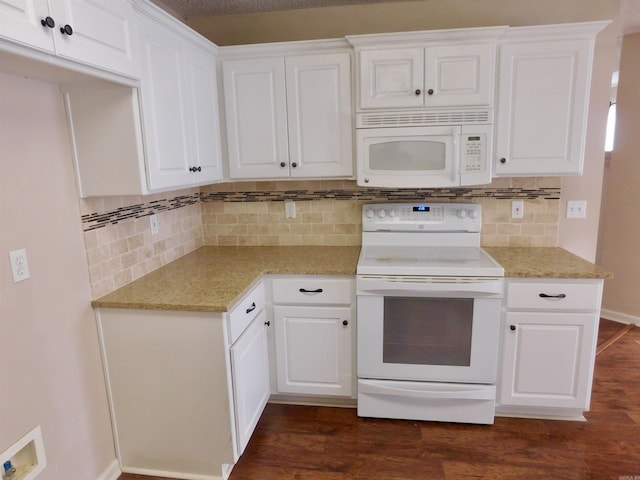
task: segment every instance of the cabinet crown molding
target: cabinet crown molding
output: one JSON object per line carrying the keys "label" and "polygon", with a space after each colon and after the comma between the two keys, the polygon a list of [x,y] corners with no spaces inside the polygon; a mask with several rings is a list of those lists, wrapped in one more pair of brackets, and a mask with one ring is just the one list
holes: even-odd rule
{"label": "cabinet crown molding", "polygon": [[427,43],[430,45],[440,42],[450,44],[458,42],[481,41],[485,41],[489,42],[498,40],[505,32],[509,30],[509,26],[495,26],[491,27],[463,28],[417,31],[375,34],[356,35],[346,36],[347,41],[356,48],[374,47],[378,48],[382,46],[395,46],[399,45],[406,46],[412,45],[423,46]]}
{"label": "cabinet crown molding", "polygon": [[557,38],[565,39],[569,37],[574,38],[579,38],[583,37],[592,38],[612,22],[612,20],[599,21],[572,23],[513,27],[509,28],[499,40],[499,42],[512,42],[515,40],[525,40],[545,38],[546,40]]}
{"label": "cabinet crown molding", "polygon": [[327,39],[304,41],[299,41],[281,42],[223,46],[219,47],[218,54],[218,59],[222,60],[230,58],[236,59],[246,57],[291,55],[311,53],[316,54],[350,50],[351,46],[345,39],[339,38],[337,39]]}

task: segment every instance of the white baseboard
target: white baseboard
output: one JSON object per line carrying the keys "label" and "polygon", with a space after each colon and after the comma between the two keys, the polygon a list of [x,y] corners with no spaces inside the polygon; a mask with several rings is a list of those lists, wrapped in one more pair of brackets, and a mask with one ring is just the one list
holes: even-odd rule
{"label": "white baseboard", "polygon": [[626,314],[603,308],[601,311],[601,318],[614,321],[621,323],[628,324],[632,324],[640,326],[640,317]]}
{"label": "white baseboard", "polygon": [[97,480],[117,480],[121,474],[120,466],[118,460],[114,459],[113,461],[98,478]]}

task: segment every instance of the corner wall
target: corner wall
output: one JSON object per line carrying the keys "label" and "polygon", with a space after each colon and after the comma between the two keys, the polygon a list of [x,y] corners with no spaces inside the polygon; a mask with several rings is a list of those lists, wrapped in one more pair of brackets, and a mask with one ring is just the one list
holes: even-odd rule
{"label": "corner wall", "polygon": [[605,282],[603,298],[603,309],[609,311],[606,316],[610,318],[640,324],[640,255],[638,251],[640,244],[640,217],[637,211],[640,200],[640,121],[640,63],[637,56],[640,51],[640,32],[623,37],[617,100],[617,119],[614,150],[611,154],[609,166],[605,168],[605,195],[603,203],[598,261],[603,267],[612,270],[614,278]]}
{"label": "corner wall", "polygon": [[[0,152],[2,171],[0,178],[0,356],[0,452],[4,451],[37,425],[41,425],[47,461],[47,468],[38,476],[38,480],[96,480],[109,468],[117,467],[94,315],[90,305],[91,295],[72,161],[62,97],[56,85],[26,79],[22,77],[0,74]],[[26,247],[31,278],[14,284],[7,252]]]}

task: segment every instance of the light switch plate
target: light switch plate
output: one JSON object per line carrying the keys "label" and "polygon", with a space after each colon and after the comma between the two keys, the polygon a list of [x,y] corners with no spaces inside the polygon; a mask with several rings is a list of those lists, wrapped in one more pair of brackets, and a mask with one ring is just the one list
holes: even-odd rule
{"label": "light switch plate", "polygon": [[30,274],[26,250],[24,248],[18,250],[10,251],[9,254],[13,277],[14,283],[26,280],[30,278]]}

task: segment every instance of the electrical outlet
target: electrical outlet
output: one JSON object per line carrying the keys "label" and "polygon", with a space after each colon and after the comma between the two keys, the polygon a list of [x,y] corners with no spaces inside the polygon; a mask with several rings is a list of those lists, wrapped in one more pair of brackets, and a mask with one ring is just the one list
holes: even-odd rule
{"label": "electrical outlet", "polygon": [[286,218],[296,218],[296,209],[295,202],[291,201],[285,201],[285,212]]}
{"label": "electrical outlet", "polygon": [[520,200],[513,200],[512,203],[512,211],[511,218],[518,219],[522,219],[524,214],[524,202]]}
{"label": "electrical outlet", "polygon": [[587,201],[584,200],[580,201],[568,201],[567,204],[566,218],[586,218]]}
{"label": "electrical outlet", "polygon": [[9,252],[10,261],[11,265],[14,283],[26,280],[30,277],[27,255],[25,248]]}
{"label": "electrical outlet", "polygon": [[151,234],[156,236],[159,232],[159,228],[158,221],[156,214],[152,214],[151,216],[150,214],[150,220]]}

